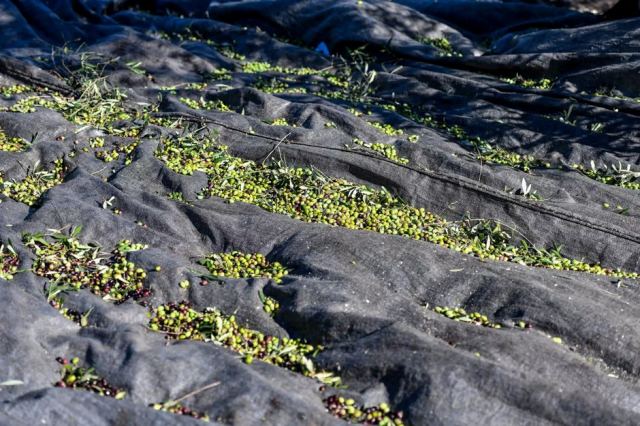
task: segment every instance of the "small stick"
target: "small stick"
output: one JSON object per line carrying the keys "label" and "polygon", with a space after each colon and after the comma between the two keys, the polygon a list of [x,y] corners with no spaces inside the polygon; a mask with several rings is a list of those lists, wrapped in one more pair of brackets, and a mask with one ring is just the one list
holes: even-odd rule
{"label": "small stick", "polygon": [[214,382],[195,390],[181,397],[174,400],[172,401],[176,404],[183,400],[195,395],[204,391],[220,385],[221,382],[217,381],[219,382]]}
{"label": "small stick", "polygon": [[262,161],[262,164],[264,164],[275,151],[279,148],[280,144],[284,142],[292,133],[293,132],[290,132],[278,141],[272,149],[266,156]]}
{"label": "small stick", "polygon": [[98,170],[89,174],[94,175],[101,172],[109,167],[109,165],[107,165],[101,169]]}

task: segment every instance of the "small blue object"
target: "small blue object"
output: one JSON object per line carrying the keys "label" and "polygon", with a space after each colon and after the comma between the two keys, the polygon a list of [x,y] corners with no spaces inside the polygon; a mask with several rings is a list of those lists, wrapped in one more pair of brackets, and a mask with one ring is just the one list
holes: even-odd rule
{"label": "small blue object", "polygon": [[328,47],[324,42],[320,42],[316,48],[315,47],[315,51],[320,53],[325,56],[330,56],[330,53]]}

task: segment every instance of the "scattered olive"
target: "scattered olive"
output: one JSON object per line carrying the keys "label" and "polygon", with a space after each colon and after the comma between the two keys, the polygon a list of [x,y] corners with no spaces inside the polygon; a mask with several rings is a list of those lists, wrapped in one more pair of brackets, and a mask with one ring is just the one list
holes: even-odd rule
{"label": "scattered olive", "polygon": [[17,137],[8,137],[0,128],[0,151],[13,152],[18,152],[26,150],[30,144],[25,140],[21,138]]}
{"label": "scattered olive", "polygon": [[467,313],[463,308],[459,308],[439,307],[439,306],[434,309],[435,312],[445,316],[448,318],[456,321],[472,323],[479,325],[498,329],[502,327],[501,324],[490,321],[487,316],[476,312],[472,313]]}
{"label": "scattered olive", "polygon": [[367,123],[371,124],[370,125],[378,130],[382,133],[389,136],[402,136],[405,132],[401,129],[397,129],[392,126],[391,125],[375,121],[372,121]]}
{"label": "scattered olive", "polygon": [[0,87],[0,93],[4,98],[9,98],[17,94],[21,94],[27,92],[31,92],[35,90],[35,89],[29,86],[18,84],[15,85],[3,86]]}
{"label": "scattered olive", "polygon": [[[600,167],[596,166],[595,162],[591,161],[590,168],[580,164],[573,164],[572,167],[588,177],[604,184],[617,186],[628,189],[640,190],[640,173],[637,169],[635,170],[631,169],[631,165],[623,166],[621,162],[617,165],[614,164],[609,167],[605,164]],[[611,206],[606,202],[602,204],[604,208],[608,208]]]}
{"label": "scattered olive", "polygon": [[74,322],[80,326],[84,327],[88,326],[88,317],[92,310],[85,312],[81,312],[70,308],[64,307],[64,303],[62,298],[58,297],[52,299],[49,303],[54,309],[58,310],[58,312],[66,318]]}
{"label": "scattered olive", "polygon": [[357,138],[352,141],[356,144],[372,150],[373,151],[380,154],[386,158],[400,164],[406,164],[410,161],[406,158],[400,157],[397,152],[395,146],[381,143],[367,143]]}
{"label": "scattered olive", "polygon": [[157,410],[191,417],[207,422],[210,420],[207,414],[195,411],[190,409],[186,407],[181,404],[174,401],[170,401],[163,403],[154,403],[149,405]]}
{"label": "scattered olive", "polygon": [[280,307],[279,303],[273,298],[268,296],[263,295],[261,299],[263,304],[263,310],[270,315],[273,316],[276,314]]}
{"label": "scattered olive", "polygon": [[13,279],[18,270],[20,263],[19,257],[14,249],[10,244],[5,245],[0,243],[0,278],[5,280],[9,280]]}
{"label": "scattered olive", "polygon": [[189,107],[193,109],[210,110],[217,110],[223,112],[230,112],[231,110],[223,101],[219,100],[204,100],[203,96],[197,100],[193,100],[189,98],[181,97],[180,101]]}
{"label": "scattered olive", "polygon": [[403,413],[400,411],[393,413],[387,403],[382,403],[377,406],[365,407],[356,405],[355,400],[336,395],[332,395],[324,400],[325,406],[331,414],[350,423],[357,423],[371,425],[394,426],[403,426]]}
{"label": "scattered olive", "polygon": [[223,314],[215,308],[207,308],[201,312],[194,310],[188,302],[178,302],[159,306],[151,311],[151,318],[148,325],[151,330],[166,333],[167,339],[190,340],[198,340],[210,342],[223,346],[239,354],[245,362],[251,363],[255,360],[260,360],[314,378],[328,384],[340,384],[340,378],[327,371],[317,371],[311,359],[324,348],[320,346],[314,346],[297,339],[264,335],[262,332],[239,326],[234,315],[228,316]]}
{"label": "scattered olive", "polygon": [[79,367],[79,358],[73,358],[70,363],[67,359],[60,357],[56,359],[62,366],[61,371],[62,378],[54,384],[56,387],[77,389],[85,390],[96,393],[102,396],[108,396],[117,399],[123,399],[126,395],[125,391],[112,386],[103,378],[96,375],[93,368],[89,368]]}

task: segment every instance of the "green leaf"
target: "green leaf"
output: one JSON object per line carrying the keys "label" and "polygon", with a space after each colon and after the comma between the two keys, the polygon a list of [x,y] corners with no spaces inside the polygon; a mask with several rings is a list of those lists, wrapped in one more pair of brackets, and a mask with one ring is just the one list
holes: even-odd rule
{"label": "green leaf", "polygon": [[71,235],[72,238],[74,238],[78,236],[82,230],[82,225],[77,225],[79,226],[74,227],[70,235]]}
{"label": "green leaf", "polygon": [[91,308],[81,316],[80,321],[80,325],[81,327],[85,327],[88,326],[88,319],[93,310],[93,307]]}
{"label": "green leaf", "polygon": [[17,386],[24,385],[24,382],[20,380],[12,379],[6,381],[0,382],[0,386]]}

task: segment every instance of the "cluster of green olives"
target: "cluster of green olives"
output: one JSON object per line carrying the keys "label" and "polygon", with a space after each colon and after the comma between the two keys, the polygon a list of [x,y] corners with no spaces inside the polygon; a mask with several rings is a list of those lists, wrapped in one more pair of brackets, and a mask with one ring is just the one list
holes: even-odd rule
{"label": "cluster of green olives", "polygon": [[210,420],[209,416],[205,413],[199,412],[186,407],[181,404],[174,401],[167,401],[169,402],[151,404],[150,406],[156,410],[168,412],[174,414],[184,415],[207,422]]}
{"label": "cluster of green olives", "polygon": [[329,383],[337,383],[337,378],[330,373],[316,370],[312,360],[323,348],[308,344],[298,339],[265,335],[258,331],[243,327],[238,324],[234,315],[228,316],[223,314],[215,308],[207,308],[201,312],[194,310],[187,301],[161,305],[151,311],[151,318],[148,324],[151,330],[165,333],[167,338],[171,339],[208,341],[225,347],[241,355],[245,363],[250,364],[255,360],[259,360]]}
{"label": "cluster of green olives", "polygon": [[62,378],[55,383],[55,387],[76,389],[80,389],[96,393],[102,396],[112,397],[116,399],[124,399],[126,395],[126,391],[117,388],[109,384],[107,380],[96,375],[93,368],[87,368],[79,366],[79,358],[73,358],[70,360],[60,357],[56,359],[62,366],[61,371]]}
{"label": "cluster of green olives", "polygon": [[20,264],[20,260],[18,255],[14,249],[10,244],[0,244],[0,278],[5,280],[9,280],[13,279],[18,270]]}
{"label": "cluster of green olives", "polygon": [[409,160],[407,158],[401,157],[398,154],[396,148],[392,145],[380,143],[367,143],[360,139],[356,138],[352,141],[356,144],[372,150],[390,160],[400,164],[408,164]]}
{"label": "cluster of green olives", "polygon": [[344,227],[349,229],[366,230],[427,241],[482,259],[508,261],[525,265],[564,270],[580,271],[623,278],[638,278],[638,273],[611,269],[563,256],[559,248],[540,249],[523,242],[513,244],[511,236],[499,224],[489,220],[469,220],[451,222],[422,208],[412,207],[386,190],[357,184],[341,178],[330,178],[311,168],[289,167],[279,162],[259,163],[231,155],[226,146],[216,144],[212,138],[200,140],[190,136],[186,138],[176,137],[163,140],[162,146],[156,154],[171,169],[182,174],[192,174],[195,170],[208,174],[208,186],[199,195],[220,197],[232,203],[239,201],[256,205],[270,212],[284,214],[298,220]]}
{"label": "cluster of green olives", "polygon": [[283,277],[288,274],[288,270],[277,261],[269,262],[264,255],[257,253],[245,253],[238,251],[234,251],[227,253],[213,253],[200,260],[200,264],[206,267],[210,274],[214,276],[234,278],[253,278],[263,277],[273,279],[276,283],[280,283]]}
{"label": "cluster of green olives", "polygon": [[37,167],[33,170],[29,170],[26,177],[19,181],[14,180],[10,181],[5,181],[0,177],[0,186],[2,194],[15,200],[31,206],[37,204],[46,191],[63,182],[66,169],[63,159],[55,160],[53,169],[47,170]]}
{"label": "cluster of green olives", "polygon": [[376,406],[368,407],[358,406],[353,398],[345,398],[336,394],[324,400],[325,406],[330,413],[350,423],[356,423],[369,425],[392,426],[404,426],[402,411],[392,412],[387,403],[382,403]]}
{"label": "cluster of green olives", "polygon": [[83,244],[74,236],[59,234],[46,236],[42,234],[25,234],[23,238],[25,245],[31,249],[36,256],[32,269],[35,274],[58,284],[63,284],[75,289],[88,288],[95,294],[117,303],[121,303],[129,299],[140,300],[151,295],[151,290],[144,286],[146,271],[127,260],[126,253],[143,246],[132,244],[126,240],[121,241],[115,249],[108,255],[101,252],[101,248],[96,244]]}

